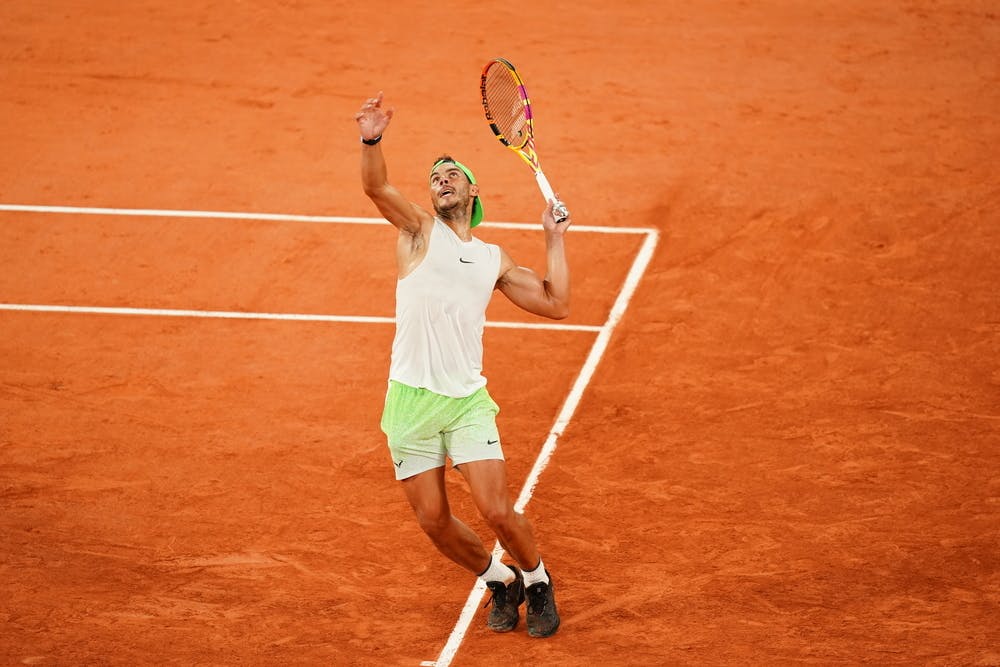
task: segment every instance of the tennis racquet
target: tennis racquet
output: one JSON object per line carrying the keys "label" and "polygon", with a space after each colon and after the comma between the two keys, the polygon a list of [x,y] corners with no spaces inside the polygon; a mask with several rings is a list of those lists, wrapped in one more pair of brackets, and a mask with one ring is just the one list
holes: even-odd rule
{"label": "tennis racquet", "polygon": [[553,212],[557,222],[562,222],[570,216],[564,204],[557,199],[551,186],[541,168],[534,144],[533,116],[530,101],[522,80],[511,63],[504,58],[496,58],[488,63],[482,72],[480,89],[486,117],[491,129],[501,143],[517,153],[532,169],[539,187],[546,201],[555,200]]}

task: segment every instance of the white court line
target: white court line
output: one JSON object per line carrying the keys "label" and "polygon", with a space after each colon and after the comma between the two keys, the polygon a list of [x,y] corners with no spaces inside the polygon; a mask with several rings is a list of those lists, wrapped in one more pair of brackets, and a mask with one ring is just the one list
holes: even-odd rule
{"label": "white court line", "polygon": [[[272,320],[327,322],[358,323],[377,323],[392,324],[396,319],[389,317],[349,316],[231,311],[136,308],[130,307],[111,307],[32,304],[0,303],[0,311],[55,312],[89,314],[205,318]],[[592,325],[581,325],[546,323],[488,321],[484,326],[493,328],[534,329],[599,332],[603,327]]]}
{"label": "white court line", "polygon": [[[64,214],[159,217],[278,221],[383,225],[387,224],[385,219],[380,217],[352,217],[239,212],[157,209],[114,208],[0,204],[0,211]],[[647,234],[656,230],[648,228],[574,225],[573,230],[577,232],[620,234]],[[482,228],[519,229],[540,229],[540,224],[485,221]]]}
{"label": "white court line", "polygon": [[[659,237],[657,229],[649,228],[573,225],[574,231],[615,234],[641,234],[645,237],[605,323],[601,326],[547,324],[537,323],[488,322],[486,326],[511,328],[567,329],[598,332],[587,358],[568,395],[525,482],[515,503],[515,510],[522,513],[530,500],[543,472],[556,450],[558,439],[570,422],[597,367],[607,348],[614,330],[623,315],[652,258]],[[369,218],[205,211],[77,207],[0,204],[0,211],[105,215],[265,220],[321,223],[386,224],[384,218]],[[352,322],[393,322],[393,318],[382,318],[217,311],[205,311],[34,305],[30,304],[0,304],[0,310],[23,310],[143,315],[154,315]],[[441,653],[434,661],[421,661],[421,667],[449,667],[457,652],[477,611],[486,587],[478,578]],[[483,227],[514,229],[538,229],[540,225],[508,222],[486,222]],[[505,552],[497,541],[493,550],[494,557],[500,559]]]}
{"label": "white court line", "polygon": [[[515,503],[515,510],[522,513],[530,500],[542,472],[546,468],[556,449],[558,439],[569,423],[607,347],[616,326],[624,314],[633,295],[652,258],[658,239],[658,231],[647,229],[647,235],[636,257],[607,319],[591,348],[590,352],[559,413]],[[436,660],[420,662],[422,667],[448,667],[454,658],[477,611],[487,586],[478,578],[443,649]],[[499,559],[505,554],[498,541],[494,546],[493,557]]]}

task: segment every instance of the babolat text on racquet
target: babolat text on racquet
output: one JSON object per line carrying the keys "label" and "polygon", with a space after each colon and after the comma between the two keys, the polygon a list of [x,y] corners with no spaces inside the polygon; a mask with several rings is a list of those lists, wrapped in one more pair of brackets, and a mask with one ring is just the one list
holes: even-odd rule
{"label": "babolat text on racquet", "polygon": [[556,197],[553,190],[541,168],[534,144],[533,114],[527,91],[513,64],[502,58],[497,58],[486,64],[481,77],[481,94],[486,117],[491,129],[501,143],[517,153],[532,169],[539,187],[546,201],[555,200],[554,215],[557,222],[563,222],[569,215],[568,210]]}

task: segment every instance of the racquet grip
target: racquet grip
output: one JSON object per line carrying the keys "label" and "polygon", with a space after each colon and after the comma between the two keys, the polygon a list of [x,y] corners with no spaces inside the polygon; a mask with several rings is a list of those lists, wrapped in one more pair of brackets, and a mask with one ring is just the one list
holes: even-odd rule
{"label": "racquet grip", "polygon": [[548,180],[542,171],[539,168],[535,173],[537,183],[546,201],[555,200],[555,205],[553,211],[556,222],[562,222],[569,217],[569,212],[565,206],[556,196]]}

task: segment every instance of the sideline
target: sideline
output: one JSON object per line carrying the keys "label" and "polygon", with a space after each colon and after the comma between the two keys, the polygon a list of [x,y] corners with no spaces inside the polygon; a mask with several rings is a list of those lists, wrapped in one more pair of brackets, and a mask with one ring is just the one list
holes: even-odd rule
{"label": "sideline", "polygon": [[[631,299],[651,260],[658,241],[658,232],[654,229],[645,230],[646,236],[606,321],[591,348],[586,360],[561,409],[514,505],[514,510],[522,513],[530,500],[544,470],[555,452],[558,439],[568,425],[573,416],[585,390],[606,350],[614,330],[624,314]],[[448,667],[454,658],[477,611],[486,589],[485,583],[479,578],[469,595],[458,620],[444,648],[435,660],[420,662],[421,667]],[[497,541],[492,552],[495,558],[500,559],[505,552]]]}

